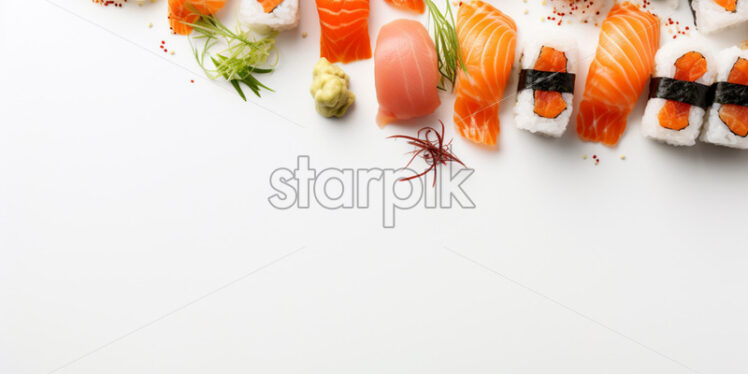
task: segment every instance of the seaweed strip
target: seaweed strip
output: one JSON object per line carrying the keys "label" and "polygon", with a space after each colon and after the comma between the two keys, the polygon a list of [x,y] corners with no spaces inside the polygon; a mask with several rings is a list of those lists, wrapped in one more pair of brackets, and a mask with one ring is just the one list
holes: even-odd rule
{"label": "seaweed strip", "polygon": [[748,86],[734,83],[724,82],[716,82],[713,86],[714,103],[738,105],[748,107]]}
{"label": "seaweed strip", "polygon": [[575,85],[575,74],[560,72],[551,72],[526,69],[520,71],[518,87],[519,91],[526,89],[566,93],[573,93]]}
{"label": "seaweed strip", "polygon": [[678,80],[671,78],[661,77],[651,78],[649,98],[660,98],[679,102],[692,105],[706,109],[711,103],[711,90],[709,86],[694,82]]}

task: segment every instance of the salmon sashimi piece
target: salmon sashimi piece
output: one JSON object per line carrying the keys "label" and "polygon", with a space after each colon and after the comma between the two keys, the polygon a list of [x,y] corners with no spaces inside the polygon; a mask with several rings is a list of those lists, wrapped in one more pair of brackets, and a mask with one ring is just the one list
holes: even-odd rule
{"label": "salmon sashimi piece", "polygon": [[[675,69],[674,79],[684,81],[693,82],[700,78],[707,73],[707,62],[705,57],[699,52],[691,51],[678,58],[675,63]],[[667,100],[658,113],[657,117],[660,126],[673,130],[681,130],[685,128],[689,125],[689,117],[691,105],[689,104],[671,100]]]}
{"label": "salmon sashimi piece", "polygon": [[[734,134],[743,137],[748,136],[748,107],[740,105],[728,104],[724,104],[720,106],[719,115],[720,118]],[[739,57],[730,72],[727,82],[743,85],[748,85],[748,59]]]}
{"label": "salmon sashimi piece", "polygon": [[[534,90],[534,113],[545,118],[557,118],[567,107],[561,93],[552,91]],[[567,72],[567,58],[564,52],[555,49],[547,46],[543,46],[533,70],[551,72]]]}
{"label": "salmon sashimi piece", "polygon": [[188,3],[194,7],[197,11],[203,14],[213,15],[214,14],[225,6],[226,0],[187,0],[182,3]]}
{"label": "salmon sashimi piece", "polygon": [[379,106],[377,122],[380,126],[399,120],[405,120],[431,114],[439,107],[440,101],[437,88],[440,77],[436,48],[425,27],[418,21],[400,19],[384,25],[378,35],[375,51],[375,81]]}
{"label": "salmon sashimi piece", "polygon": [[425,5],[424,0],[384,0],[388,3],[399,9],[411,11],[420,14],[424,13],[425,9]]}
{"label": "salmon sashimi piece", "polygon": [[454,120],[457,129],[463,137],[480,144],[495,145],[500,127],[498,115],[500,103],[514,62],[517,33],[516,24],[511,18],[492,6],[479,0],[473,0],[461,3],[457,16],[456,29],[467,74],[463,69],[459,69],[455,89]]}
{"label": "salmon sashimi piece", "polygon": [[722,7],[726,10],[730,12],[735,12],[737,7],[737,0],[713,0],[716,4]]}
{"label": "salmon sashimi piece", "polygon": [[187,24],[195,23],[201,17],[193,11],[195,10],[190,10],[185,5],[185,0],[168,0],[168,17],[171,31],[180,35],[189,35],[192,31],[192,27]]}
{"label": "salmon sashimi piece", "polygon": [[[285,0],[257,0],[260,4],[262,7],[264,12],[267,13],[271,13],[278,5],[284,1]],[[247,1],[255,1],[253,0],[244,0]]]}
{"label": "salmon sashimi piece", "polygon": [[199,20],[201,14],[213,15],[225,5],[226,0],[168,0],[169,13],[168,17],[171,30],[175,33],[181,35],[189,35],[192,31],[192,27],[188,25]]}
{"label": "salmon sashimi piece", "polygon": [[616,4],[602,23],[597,51],[589,70],[577,120],[577,132],[582,140],[601,142],[607,145],[615,145],[626,128],[627,117],[634,108],[654,67],[654,56],[659,46],[660,34],[660,23],[658,17],[629,2]]}
{"label": "salmon sashimi piece", "polygon": [[369,0],[316,0],[321,27],[321,57],[325,57],[331,62],[341,62],[346,63],[371,58],[372,55],[368,29],[369,7]]}

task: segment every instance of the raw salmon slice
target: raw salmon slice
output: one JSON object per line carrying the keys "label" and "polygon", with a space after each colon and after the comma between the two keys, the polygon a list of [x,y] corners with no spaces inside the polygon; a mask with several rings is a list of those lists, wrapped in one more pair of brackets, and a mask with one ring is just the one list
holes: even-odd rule
{"label": "raw salmon slice", "polygon": [[[704,56],[697,52],[692,51],[685,54],[676,60],[674,79],[684,81],[688,81],[692,82],[700,78],[707,73],[707,62]],[[667,100],[658,113],[658,120],[661,126],[673,130],[681,130],[687,127],[690,113],[691,105],[677,101]]]}
{"label": "raw salmon slice", "polygon": [[718,5],[722,7],[726,10],[730,12],[735,12],[736,10],[737,4],[737,0],[714,0],[714,2]]}
{"label": "raw salmon slice", "polygon": [[437,86],[440,78],[436,48],[425,27],[419,22],[411,20],[400,19],[389,23],[382,27],[377,38],[375,53],[375,79],[379,109],[376,122],[381,126],[399,120],[405,120],[430,114],[436,110],[440,104]]}
{"label": "raw salmon slice", "polygon": [[[725,104],[720,106],[719,115],[720,118],[734,134],[743,137],[748,136],[748,107],[740,105],[729,104]],[[748,59],[743,58],[739,58],[733,66],[728,77],[728,82],[743,85],[748,85]]]}
{"label": "raw salmon slice", "polygon": [[168,0],[169,13],[168,17],[171,29],[174,33],[182,35],[189,35],[192,31],[192,27],[186,24],[195,23],[201,16],[196,13],[213,15],[225,5],[226,0]]}
{"label": "raw salmon slice", "polygon": [[457,129],[463,137],[480,144],[495,145],[500,127],[498,115],[499,107],[514,61],[516,41],[516,24],[511,18],[492,6],[479,0],[461,3],[457,16],[456,25],[460,47],[467,73],[463,69],[459,70],[455,88],[456,96],[454,108],[454,120]]}
{"label": "raw salmon slice", "polygon": [[[555,118],[565,110],[567,106],[560,92],[534,90],[534,112],[538,115],[545,118]],[[551,72],[567,72],[567,59],[565,53],[550,47],[543,46],[533,70]]]}
{"label": "raw salmon slice", "polygon": [[[278,5],[284,1],[285,0],[258,0],[261,5],[262,6],[265,13],[269,13],[273,11]],[[255,1],[253,0],[243,0],[246,1]]]}
{"label": "raw salmon slice", "polygon": [[325,57],[331,62],[341,62],[346,63],[371,58],[372,54],[368,29],[369,7],[369,0],[316,0],[321,27],[321,57]]}
{"label": "raw salmon slice", "polygon": [[607,145],[615,145],[626,128],[627,117],[633,109],[654,67],[654,56],[659,46],[660,34],[660,25],[658,17],[629,2],[615,4],[602,24],[596,54],[590,67],[577,119],[577,132],[582,140],[601,142]]}
{"label": "raw salmon slice", "polygon": [[388,3],[399,9],[411,11],[420,14],[424,13],[425,9],[425,5],[424,0],[384,0]]}

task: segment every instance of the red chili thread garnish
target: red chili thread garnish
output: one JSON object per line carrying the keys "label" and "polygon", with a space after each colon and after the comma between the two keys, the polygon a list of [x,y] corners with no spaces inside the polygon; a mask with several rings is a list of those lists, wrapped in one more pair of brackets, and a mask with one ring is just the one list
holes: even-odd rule
{"label": "red chili thread garnish", "polygon": [[432,187],[436,185],[437,175],[437,165],[445,165],[449,162],[456,162],[465,167],[465,164],[454,155],[451,150],[451,146],[452,140],[445,144],[444,141],[444,132],[445,128],[444,124],[440,119],[441,129],[441,133],[429,126],[421,128],[417,133],[417,137],[402,135],[394,135],[387,138],[402,139],[407,140],[409,145],[415,146],[416,150],[410,151],[413,155],[404,168],[408,168],[415,159],[420,155],[430,166],[424,171],[419,174],[405,178],[401,178],[400,181],[406,181],[418,178],[427,174],[433,170],[434,174]]}

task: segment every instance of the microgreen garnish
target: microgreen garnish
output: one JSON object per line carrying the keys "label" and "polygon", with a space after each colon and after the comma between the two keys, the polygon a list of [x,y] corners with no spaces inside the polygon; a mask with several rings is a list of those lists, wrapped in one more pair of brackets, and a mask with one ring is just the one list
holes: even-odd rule
{"label": "microgreen garnish", "polygon": [[429,166],[426,170],[416,175],[400,179],[400,181],[406,181],[418,178],[427,174],[431,171],[434,170],[433,185],[436,186],[438,165],[447,165],[447,162],[456,162],[465,167],[464,163],[457,158],[452,152],[451,141],[444,143],[444,133],[445,127],[443,122],[439,121],[441,125],[441,133],[432,127],[424,127],[417,131],[417,137],[402,135],[395,135],[388,137],[390,138],[407,140],[407,144],[415,146],[416,150],[410,151],[413,155],[404,168],[408,168],[415,159],[419,156],[426,161]]}
{"label": "microgreen garnish", "polygon": [[445,12],[443,14],[432,0],[425,0],[427,6],[429,11],[429,22],[433,27],[433,35],[438,58],[438,65],[441,76],[440,89],[446,90],[445,80],[450,82],[453,90],[459,69],[463,69],[467,74],[467,69],[464,64],[457,34],[455,26],[455,22],[452,10],[448,0],[446,0]]}
{"label": "microgreen garnish", "polygon": [[[213,16],[201,14],[201,18],[194,23],[187,24],[200,34],[191,38],[198,40],[205,40],[201,47],[191,44],[194,55],[198,63],[210,79],[224,78],[234,87],[242,99],[247,101],[241,86],[243,84],[250,88],[253,93],[259,97],[261,89],[274,91],[255,78],[254,74],[265,74],[273,71],[273,67],[263,67],[272,53],[275,53],[275,33],[256,40],[251,36],[249,31],[245,31],[237,27],[237,31],[232,31]],[[210,50],[222,41],[226,48],[212,56]],[[207,57],[212,64],[213,68],[209,68],[206,64]]]}

